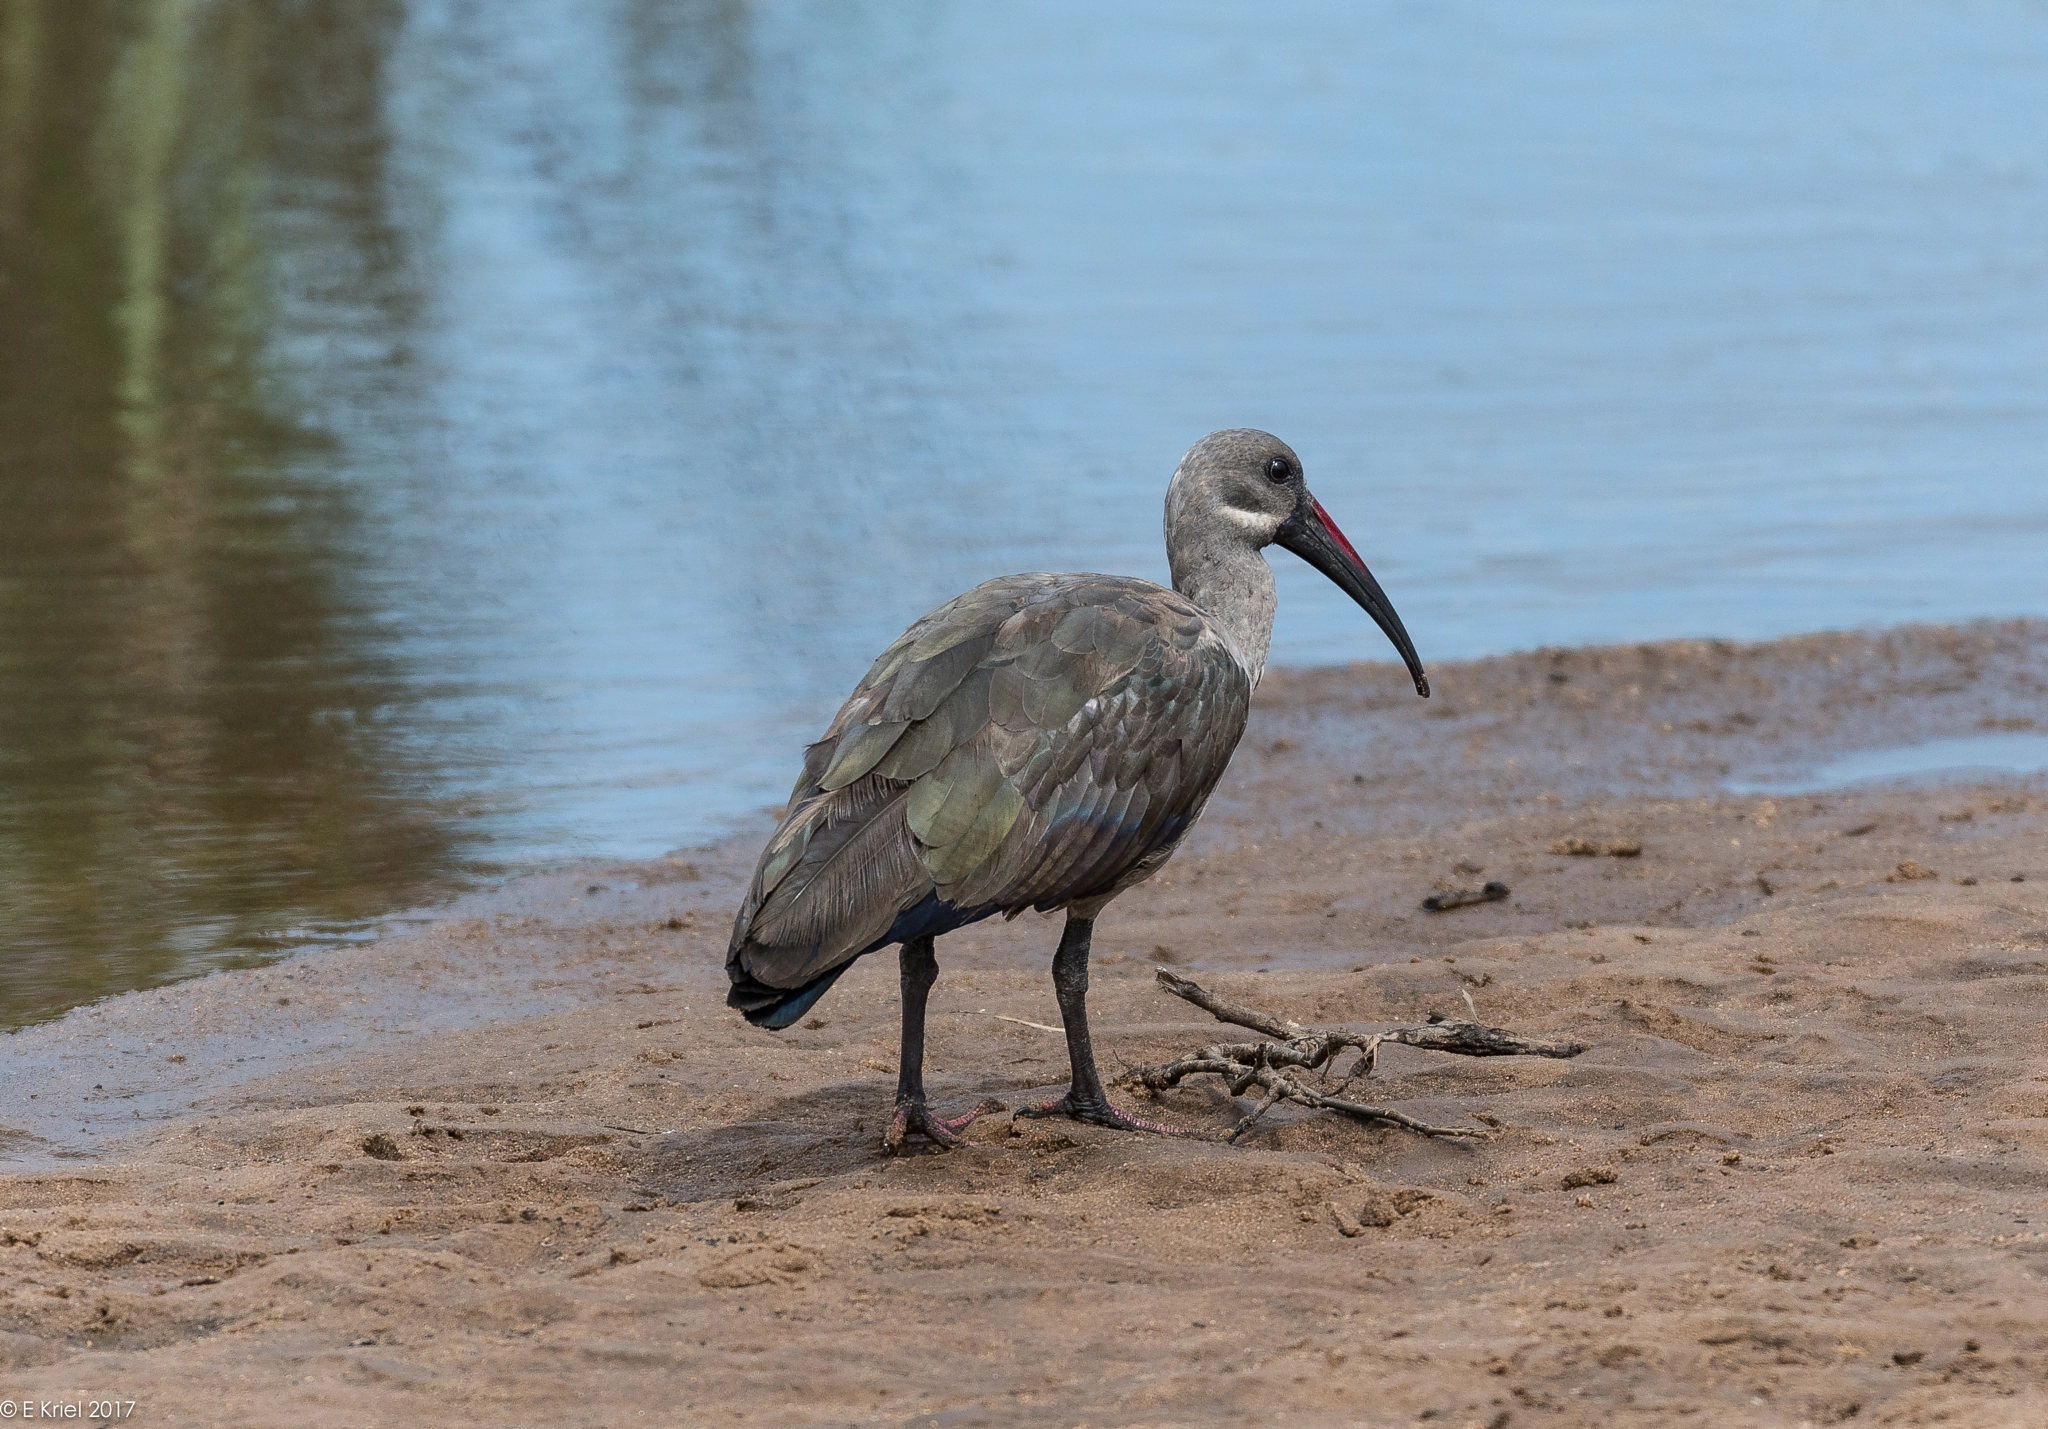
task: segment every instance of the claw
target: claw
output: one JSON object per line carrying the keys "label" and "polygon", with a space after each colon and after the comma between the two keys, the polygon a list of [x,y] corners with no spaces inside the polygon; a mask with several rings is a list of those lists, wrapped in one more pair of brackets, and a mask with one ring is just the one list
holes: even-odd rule
{"label": "claw", "polygon": [[921,1134],[944,1151],[972,1145],[957,1134],[982,1114],[1007,1110],[1006,1104],[990,1098],[959,1117],[948,1119],[933,1115],[922,1100],[899,1102],[883,1138],[884,1151],[897,1154],[911,1133]]}
{"label": "claw", "polygon": [[1018,1109],[1013,1115],[1034,1118],[1065,1116],[1075,1120],[1116,1129],[1177,1137],[1196,1137],[1198,1133],[1143,1120],[1133,1116],[1106,1099],[1092,1100],[1078,1098],[1070,1091],[1061,1097],[1038,1106]]}

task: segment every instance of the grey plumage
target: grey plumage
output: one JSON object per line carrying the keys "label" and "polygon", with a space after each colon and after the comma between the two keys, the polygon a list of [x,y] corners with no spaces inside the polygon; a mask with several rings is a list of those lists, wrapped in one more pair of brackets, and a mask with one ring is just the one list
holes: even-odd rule
{"label": "grey plumage", "polygon": [[1097,575],[1022,575],[990,581],[932,612],[886,649],[807,757],[782,824],[770,840],[736,924],[730,966],[772,989],[793,989],[867,951],[903,915],[931,896],[962,911],[1014,913],[1106,898],[1151,871],[1191,824],[1234,750],[1248,715],[1252,678],[1192,604],[1174,592],[1141,580]]}
{"label": "grey plumage", "polygon": [[1394,640],[1423,695],[1428,687],[1406,633],[1358,555],[1307,491],[1295,453],[1268,433],[1236,430],[1211,434],[1187,453],[1169,485],[1164,526],[1174,588],[1116,575],[1031,573],[994,579],[931,611],[885,650],[806,756],[784,817],[763,852],[728,946],[729,1003],[771,1029],[795,1022],[854,959],[893,943],[903,944],[904,1050],[891,1147],[911,1130],[951,1145],[956,1126],[926,1113],[921,1073],[924,998],[936,975],[932,939],[983,916],[1065,908],[1069,920],[1053,965],[1075,1078],[1069,1094],[1050,1109],[1112,1125],[1143,1128],[1104,1099],[1088,1038],[1084,1001],[1091,922],[1108,900],[1161,867],[1200,813],[1242,735],[1270,642],[1275,586],[1261,548],[1276,541],[1308,559],[1355,598]]}

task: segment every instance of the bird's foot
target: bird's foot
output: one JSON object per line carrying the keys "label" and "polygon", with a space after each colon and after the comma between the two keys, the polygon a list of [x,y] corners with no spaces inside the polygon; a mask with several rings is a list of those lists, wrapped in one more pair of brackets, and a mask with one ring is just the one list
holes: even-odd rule
{"label": "bird's foot", "polygon": [[1116,1129],[1179,1137],[1195,1136],[1193,1132],[1143,1120],[1131,1115],[1105,1098],[1078,1097],[1071,1089],[1062,1097],[1035,1107],[1019,1108],[1013,1115],[1034,1118],[1064,1116],[1075,1120]]}
{"label": "bird's foot", "polygon": [[1008,1109],[1003,1103],[990,1098],[961,1116],[949,1119],[935,1116],[922,1100],[899,1102],[883,1138],[883,1148],[892,1154],[900,1151],[907,1138],[913,1133],[921,1134],[944,1151],[972,1144],[957,1135],[980,1115]]}

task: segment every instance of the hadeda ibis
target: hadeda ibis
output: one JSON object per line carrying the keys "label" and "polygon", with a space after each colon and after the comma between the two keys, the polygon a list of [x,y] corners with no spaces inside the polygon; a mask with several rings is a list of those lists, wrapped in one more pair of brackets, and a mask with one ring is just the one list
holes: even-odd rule
{"label": "hadeda ibis", "polygon": [[1092,926],[1105,904],[1164,865],[1200,813],[1245,729],[1251,697],[1265,666],[1277,601],[1263,547],[1276,543],[1303,558],[1353,598],[1389,637],[1425,698],[1427,677],[1403,624],[1358,553],[1308,490],[1296,452],[1264,431],[1232,429],[1205,436],[1181,460],[1166,491],[1164,531],[1173,587],[1101,574],[1019,574],[989,581],[926,614],[884,651],[806,756],[784,817],[763,851],[728,946],[729,1002],[756,1025],[781,1030],[802,1018],[858,957],[900,943],[901,1046],[895,1113],[884,1140],[893,1151],[913,1132],[950,1147],[973,1114],[947,1121],[927,1109],[922,1072],[926,999],[937,975],[934,939],[991,915],[1064,909],[1067,919],[1051,967],[1072,1066],[1066,1095],[1033,1111],[1133,1130],[1158,1130],[1109,1103],[1095,1065],[1085,1007]]}

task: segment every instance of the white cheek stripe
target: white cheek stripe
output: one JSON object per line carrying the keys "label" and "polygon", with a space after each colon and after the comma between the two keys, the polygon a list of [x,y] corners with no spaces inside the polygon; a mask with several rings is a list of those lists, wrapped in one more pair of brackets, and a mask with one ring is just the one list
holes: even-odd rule
{"label": "white cheek stripe", "polygon": [[1259,539],[1260,544],[1270,544],[1282,521],[1268,513],[1248,511],[1234,506],[1225,505],[1220,509],[1223,517],[1238,528]]}

